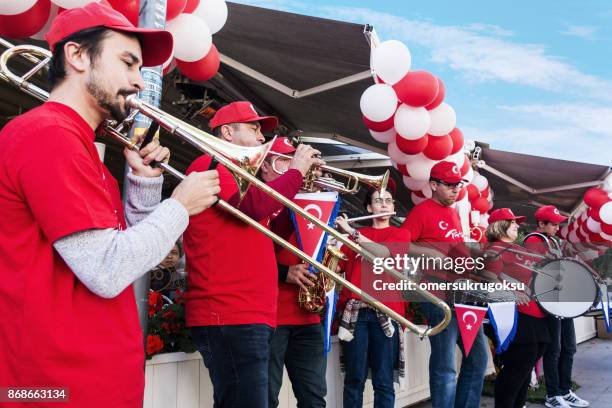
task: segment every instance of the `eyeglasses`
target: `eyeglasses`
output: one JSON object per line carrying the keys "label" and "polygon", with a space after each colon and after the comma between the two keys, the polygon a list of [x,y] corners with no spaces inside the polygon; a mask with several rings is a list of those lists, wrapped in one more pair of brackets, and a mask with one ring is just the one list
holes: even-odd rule
{"label": "eyeglasses", "polygon": [[388,198],[384,199],[380,198],[376,198],[372,200],[374,204],[379,205],[383,204],[383,202],[386,204],[392,204],[394,203],[394,199],[392,198]]}
{"label": "eyeglasses", "polygon": [[441,180],[433,180],[437,183],[445,186],[451,189],[459,188],[463,188],[464,184],[463,182],[455,183],[447,183]]}

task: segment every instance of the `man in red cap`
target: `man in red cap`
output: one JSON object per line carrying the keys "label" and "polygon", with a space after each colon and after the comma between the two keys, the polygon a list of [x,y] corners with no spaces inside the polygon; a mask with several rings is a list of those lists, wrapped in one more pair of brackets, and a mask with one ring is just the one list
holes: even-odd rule
{"label": "man in red cap", "polygon": [[[553,316],[548,316],[548,323],[551,341],[543,357],[544,372],[547,395],[545,403],[547,407],[563,408],[572,407],[589,407],[589,402],[577,396],[571,389],[571,378],[574,354],[577,350],[577,346],[573,319],[559,319]],[[547,205],[539,208],[534,214],[538,225],[536,232],[525,239],[525,246],[541,253],[548,252],[548,244],[555,242],[555,237],[561,224],[567,220],[554,205]]]}
{"label": "man in red cap", "polygon": [[[442,161],[431,167],[429,184],[432,191],[432,198],[422,202],[411,210],[401,227],[409,230],[412,242],[421,243],[425,248],[431,247],[448,256],[470,256],[463,245],[464,239],[459,213],[453,206],[461,189],[466,181],[462,179],[459,167],[454,162]],[[487,361],[487,344],[481,327],[469,354],[463,360],[458,380],[456,381],[455,345],[460,344],[457,320],[454,314],[450,323],[440,334],[429,337],[432,350],[430,357],[430,388],[433,408],[461,407],[466,408],[479,408],[480,398]],[[421,309],[430,325],[435,325],[442,321],[443,317],[442,311],[430,303],[421,303]],[[463,276],[454,273],[431,271],[426,271],[424,280],[432,282],[443,282],[452,281]],[[433,292],[438,296],[444,296],[443,292]]]}
{"label": "man in red cap", "polygon": [[[278,275],[273,242],[254,228],[214,207],[213,209],[192,218],[184,236],[188,275],[188,288],[186,306],[186,320],[213,382],[215,407],[268,407],[268,376],[269,342],[276,323],[278,284]],[[240,146],[260,146],[264,141],[262,131],[272,130],[277,124],[276,117],[260,116],[249,102],[235,102],[221,108],[210,121],[210,126],[221,139]],[[267,224],[269,217],[282,208],[281,204],[252,185],[241,199],[234,177],[224,166],[218,165],[221,190],[219,196],[256,221]],[[299,145],[296,150],[283,175],[266,184],[288,198],[293,198],[303,184],[303,178],[311,168],[325,163],[316,157],[318,151],[307,145]],[[211,156],[203,155],[191,164],[187,172],[207,170],[212,164]]]}
{"label": "man in red cap", "polygon": [[[142,407],[144,387],[144,358],[143,341],[131,283],[163,260],[187,225],[189,215],[197,214],[213,204],[219,189],[217,172],[191,175],[177,187],[170,198],[160,203],[162,182],[161,171],[150,164],[168,159],[169,151],[154,141],[138,153],[125,149],[126,159],[132,170],[128,176],[125,218],[117,183],[99,158],[94,142],[95,131],[109,116],[121,121],[127,112],[125,97],[144,88],[139,67],[161,65],[171,53],[172,39],[168,32],[135,28],[124,16],[105,5],[90,2],[86,7],[67,10],[56,17],[46,37],[53,54],[50,64],[51,91],[47,102],[9,122],[0,134],[0,213],[4,215],[0,228],[0,312],[0,386],[5,387],[27,387],[62,388],[69,407]],[[51,406],[56,400],[45,403],[37,399],[35,406]],[[3,388],[0,400],[6,402],[7,390]],[[54,396],[62,396],[58,389]]]}
{"label": "man in red cap", "polygon": [[[270,341],[269,382],[269,408],[276,408],[279,404],[279,393],[282,386],[283,368],[286,367],[298,405],[306,407],[325,407],[326,383],[326,363],[323,330],[319,314],[306,312],[299,307],[298,298],[300,288],[314,285],[312,280],[313,274],[309,272],[307,264],[284,248],[276,246],[276,259],[278,270],[277,326]],[[295,246],[299,246],[294,226],[287,209],[281,209],[272,219],[270,225],[273,231],[284,237]],[[261,176],[265,182],[272,182],[286,172],[292,159],[280,156],[269,155],[262,165]],[[278,137],[271,148],[271,152],[292,156],[296,150],[288,138]]]}

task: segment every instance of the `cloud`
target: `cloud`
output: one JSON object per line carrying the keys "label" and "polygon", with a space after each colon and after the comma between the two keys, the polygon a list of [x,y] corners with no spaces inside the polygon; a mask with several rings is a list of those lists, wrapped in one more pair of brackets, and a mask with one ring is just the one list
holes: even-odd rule
{"label": "cloud", "polygon": [[559,32],[564,35],[577,37],[590,40],[594,39],[594,35],[597,30],[596,27],[587,26],[569,25],[566,30]]}

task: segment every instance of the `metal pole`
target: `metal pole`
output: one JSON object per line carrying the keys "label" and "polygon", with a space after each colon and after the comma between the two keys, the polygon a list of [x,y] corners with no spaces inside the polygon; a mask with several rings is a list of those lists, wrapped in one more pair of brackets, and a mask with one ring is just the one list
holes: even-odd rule
{"label": "metal pole", "polygon": [[[138,26],[143,27],[161,29],[165,29],[166,7],[166,0],[140,0],[139,21]],[[143,67],[141,73],[144,80],[145,86],[144,90],[139,93],[140,98],[158,107],[161,105],[162,85],[162,66],[155,67]],[[139,318],[146,344],[146,338],[148,318],[148,297],[150,286],[150,275],[147,273],[133,283]],[[131,137],[144,134],[151,123],[151,119],[139,113],[136,117],[130,132]],[[127,186],[127,175],[131,170],[126,162],[124,174],[124,181],[123,185],[124,197],[124,206]]]}

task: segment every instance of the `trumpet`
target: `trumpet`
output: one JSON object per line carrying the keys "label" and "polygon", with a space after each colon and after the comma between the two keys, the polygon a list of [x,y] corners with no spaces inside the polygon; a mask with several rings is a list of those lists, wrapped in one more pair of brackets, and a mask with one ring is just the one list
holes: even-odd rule
{"label": "trumpet", "polygon": [[[327,191],[336,191],[340,193],[351,194],[357,193],[361,183],[369,186],[383,193],[386,189],[390,173],[388,170],[383,174],[379,176],[374,176],[366,175],[326,165],[323,165],[316,168],[324,173],[337,175],[346,178],[345,183],[328,176],[317,177],[314,173],[315,168],[311,168],[307,175],[304,178],[304,182],[303,189],[311,192],[320,189]],[[293,157],[272,151],[268,154],[272,157],[272,170],[278,174],[285,173],[276,166],[276,160],[280,158],[289,159]]]}
{"label": "trumpet", "polygon": [[[209,155],[220,164],[227,168],[243,186],[255,186],[281,203],[326,232],[368,261],[374,263],[375,256],[331,227],[261,181],[252,173],[253,167],[246,170],[234,161],[243,164],[244,157],[235,157],[236,151],[222,145],[219,139],[186,123],[139,99],[134,94],[126,97],[126,103],[129,107],[154,120],[170,133],[183,139],[201,151]],[[415,289],[424,299],[433,303],[443,311],[444,319],[434,327],[419,327],[337,273],[302,251],[225,201],[220,199],[216,206],[251,226],[275,242],[352,292],[379,311],[388,315],[421,337],[434,335],[444,330],[451,320],[451,310],[446,303],[429,292],[419,288]],[[0,56],[0,71],[3,78],[16,85],[21,89],[43,101],[48,100],[48,93],[40,88],[27,82],[26,76],[31,77],[36,71],[43,68],[51,57],[51,53],[43,48],[32,46],[17,46],[10,48]],[[7,66],[8,61],[12,55],[28,54],[30,59],[42,57],[33,69],[21,77],[10,71]],[[137,145],[119,130],[125,130],[126,126],[108,122],[103,126],[109,134],[131,149],[138,150]],[[168,164],[160,163],[158,165],[180,180],[186,177]],[[383,266],[384,270],[399,280],[405,280],[404,275],[394,269]],[[264,160],[266,151],[264,147],[256,156],[258,160]]]}

